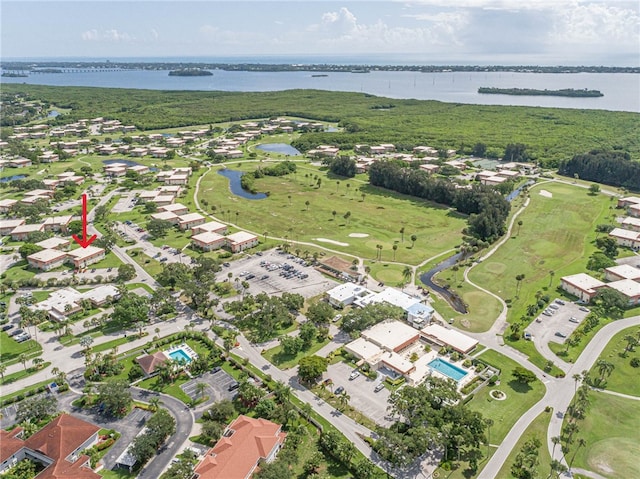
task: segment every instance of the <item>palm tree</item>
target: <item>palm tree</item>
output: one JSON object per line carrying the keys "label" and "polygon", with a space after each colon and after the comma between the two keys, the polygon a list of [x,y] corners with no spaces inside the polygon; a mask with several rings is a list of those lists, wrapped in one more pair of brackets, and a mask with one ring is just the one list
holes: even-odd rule
{"label": "palm tree", "polygon": [[405,266],[405,267],[402,274],[403,276],[403,280],[408,283],[409,282],[410,282],[413,276],[413,269],[409,266]]}
{"label": "palm tree", "polygon": [[348,404],[350,397],[346,392],[341,393],[338,398],[341,410],[344,410]]}
{"label": "palm tree", "polygon": [[605,375],[610,376],[612,372],[615,367],[615,365],[603,359],[599,359],[596,364],[596,366],[600,375],[599,384],[601,384],[604,380]]}
{"label": "palm tree", "polygon": [[404,242],[404,237],[405,227],[402,227],[399,231],[401,235],[401,241]]}
{"label": "palm tree", "polygon": [[7,367],[6,365],[2,364],[0,364],[0,376],[2,380],[3,383],[4,381],[4,375],[6,371]]}
{"label": "palm tree", "polygon": [[85,355],[88,354],[89,351],[94,340],[92,336],[86,335],[88,336],[83,336],[80,340],[80,344],[83,348]]}
{"label": "palm tree", "polygon": [[289,204],[291,207],[291,202],[292,196],[290,195],[288,195]]}
{"label": "palm tree", "polygon": [[340,182],[340,181],[337,181],[336,184],[336,191],[337,193],[339,188]]}
{"label": "palm tree", "polygon": [[487,457],[489,456],[489,452],[490,444],[491,444],[490,437],[491,427],[493,426],[494,422],[492,419],[488,418],[485,420],[485,424],[487,425],[488,434],[487,447]]}
{"label": "palm tree", "polygon": [[310,201],[308,200],[305,201],[306,211],[308,211],[310,203]]}
{"label": "palm tree", "polygon": [[347,196],[349,195],[349,191],[350,185],[349,183],[346,184],[347,192]]}
{"label": "palm tree", "polygon": [[551,286],[555,272],[552,270],[550,270],[549,273],[550,277],[549,286],[550,288]]}
{"label": "palm tree", "polygon": [[287,401],[290,397],[292,391],[291,387],[286,384],[280,380],[278,380],[275,385],[274,389],[274,393],[278,399],[278,400],[282,402]]}
{"label": "palm tree", "polygon": [[32,363],[35,368],[39,370],[44,362],[44,361],[45,360],[40,357],[36,357],[32,359]]}
{"label": "palm tree", "polygon": [[335,210],[332,211],[333,220],[335,221],[335,218],[337,214],[337,211]]}
{"label": "palm tree", "polygon": [[412,244],[411,246],[413,249],[416,239],[417,241],[417,235],[413,234],[412,236],[411,234],[411,240]]}
{"label": "palm tree", "polygon": [[157,411],[161,402],[159,397],[152,397],[149,401],[149,406],[153,411]]}
{"label": "palm tree", "polygon": [[584,438],[579,438],[577,441],[577,446],[575,450],[569,463],[569,470],[571,470],[572,465],[576,455],[580,447],[582,447],[586,446],[586,442]]}
{"label": "palm tree", "polygon": [[310,404],[305,402],[301,407],[301,412],[304,417],[308,420],[309,419],[313,409],[311,405]]}
{"label": "palm tree", "polygon": [[377,255],[377,259],[380,260],[381,260],[381,253],[383,246],[377,243],[376,248],[378,250]]}
{"label": "palm tree", "polygon": [[523,274],[517,274],[515,278],[517,282],[516,293],[516,297],[518,297],[520,287],[521,283],[525,277],[525,275]]}
{"label": "palm tree", "polygon": [[344,216],[344,218],[347,224],[348,224],[350,216],[351,216],[351,212],[349,211],[347,211]]}
{"label": "palm tree", "polygon": [[22,363],[25,370],[26,372],[26,366],[27,358],[26,354],[22,353],[19,357],[19,361]]}
{"label": "palm tree", "polygon": [[625,346],[624,353],[631,352],[635,349],[633,348],[638,345],[638,340],[632,335],[628,335],[624,337],[624,340],[627,341],[627,345]]}
{"label": "palm tree", "polygon": [[393,253],[393,261],[395,261],[396,254],[397,248],[398,250],[398,245],[396,244],[395,243],[392,247]]}
{"label": "palm tree", "polygon": [[264,231],[263,234],[264,240],[266,243],[267,239],[268,231]]}
{"label": "palm tree", "polygon": [[518,228],[517,236],[519,236],[520,231],[522,224],[523,226],[523,222],[524,221],[520,220],[517,222]]}
{"label": "palm tree", "polygon": [[365,200],[366,195],[365,193],[361,193],[362,202],[366,201]]}
{"label": "palm tree", "polygon": [[207,388],[207,384],[202,382],[198,382],[195,386],[195,389],[197,393],[200,397],[203,397],[204,396],[204,392]]}

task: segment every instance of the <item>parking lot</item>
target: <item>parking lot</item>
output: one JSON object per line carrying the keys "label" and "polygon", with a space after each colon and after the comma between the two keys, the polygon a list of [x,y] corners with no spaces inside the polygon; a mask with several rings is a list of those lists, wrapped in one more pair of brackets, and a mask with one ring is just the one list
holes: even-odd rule
{"label": "parking lot", "polygon": [[128,222],[131,224],[116,222],[117,230],[123,239],[129,243],[133,244],[135,249],[142,247],[143,253],[149,257],[157,260],[161,262],[191,264],[192,257],[183,253],[179,250],[168,246],[159,247],[155,246],[146,239],[148,234],[142,227],[132,222]]}
{"label": "parking lot", "polygon": [[198,398],[199,394],[197,390],[197,383],[205,383],[207,386],[203,393],[204,396],[209,396],[210,400],[206,402],[218,402],[224,399],[232,399],[235,395],[237,391],[228,391],[230,385],[236,382],[234,378],[221,369],[215,372],[208,372],[199,377],[181,385],[181,389],[193,400]]}
{"label": "parking lot", "polygon": [[136,204],[134,200],[136,194],[140,191],[132,191],[127,194],[122,195],[114,206],[112,207],[111,212],[115,213],[119,213],[128,212],[132,210]]}
{"label": "parking lot", "polygon": [[319,295],[336,286],[337,282],[325,277],[311,266],[306,266],[302,260],[290,254],[282,254],[274,249],[260,254],[249,254],[243,258],[227,264],[218,275],[217,281],[223,281],[228,280],[228,274],[232,272],[232,282],[236,278],[249,284],[249,293],[254,294],[262,292],[269,294],[276,294],[284,291],[300,294],[306,298]]}
{"label": "parking lot", "polygon": [[336,391],[337,387],[342,387],[350,397],[349,404],[353,407],[358,410],[378,424],[385,426],[391,425],[391,421],[384,418],[388,415],[387,409],[390,392],[386,387],[376,393],[373,388],[385,377],[379,374],[377,380],[371,380],[361,373],[357,378],[350,380],[349,378],[353,371],[353,367],[341,362],[329,366],[325,377],[330,378],[333,382],[332,391]]}
{"label": "parking lot", "polygon": [[564,305],[559,303],[555,299],[546,310],[550,315],[542,313],[526,328],[525,333],[531,334],[532,339],[540,350],[540,344],[547,344],[551,341],[563,344],[566,340],[580,324],[588,314],[588,309],[581,305],[566,301]]}

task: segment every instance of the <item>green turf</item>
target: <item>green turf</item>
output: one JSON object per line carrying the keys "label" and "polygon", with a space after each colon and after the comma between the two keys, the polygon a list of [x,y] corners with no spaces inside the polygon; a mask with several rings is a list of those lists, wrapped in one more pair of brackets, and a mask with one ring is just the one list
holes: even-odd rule
{"label": "green turf", "polygon": [[[33,366],[29,367],[25,370],[23,370],[4,376],[4,380],[0,381],[0,385],[4,385],[13,383],[38,372],[48,367],[52,363],[48,362],[43,362],[37,369]],[[32,364],[32,362],[28,360],[27,364]]]}
{"label": "green turf", "polygon": [[[216,206],[216,216],[225,221],[230,221],[260,234],[266,231],[271,236],[286,237],[290,240],[312,242],[321,247],[353,254],[370,259],[376,259],[378,252],[376,245],[382,245],[382,261],[391,261],[393,254],[392,245],[397,242],[396,261],[413,264],[452,247],[460,242],[460,233],[465,224],[464,218],[439,205],[370,186],[355,179],[330,179],[325,170],[305,165],[304,169],[285,177],[266,177],[255,181],[256,190],[270,192],[270,196],[262,200],[248,200],[230,194],[227,179],[217,174],[215,169],[208,173],[201,182],[199,198],[208,200],[208,212]],[[323,181],[320,188],[311,185],[310,180],[303,175],[317,175]],[[243,163],[241,169],[251,171],[257,167],[258,163]],[[348,245],[344,246],[318,241],[317,238],[324,238]],[[366,194],[365,201],[355,190],[358,186]],[[414,234],[418,237],[413,249],[409,237]],[[349,237],[351,233],[368,234],[363,238]],[[405,227],[405,239],[402,243],[399,231]],[[348,210],[351,214],[348,220],[343,217]],[[236,164],[230,163],[229,168],[238,168]],[[332,214],[334,210],[338,213],[334,218]],[[307,209],[306,200],[310,203]]]}
{"label": "green turf", "polygon": [[[585,419],[579,422],[580,431],[577,436],[586,440],[586,447],[578,448],[573,466],[593,471],[611,479],[640,477],[640,462],[638,458],[640,454],[640,402],[594,391],[590,395],[590,404]],[[570,461],[575,449],[575,444],[567,457]]]}
{"label": "green turf", "polygon": [[[614,365],[614,369],[609,377],[606,377],[606,382],[603,387],[609,390],[640,397],[640,368],[633,368],[630,364],[631,358],[640,358],[640,347],[635,347],[633,351],[624,352],[628,342],[623,339],[627,336],[632,336],[637,339],[640,333],[640,327],[635,326],[621,331],[614,336],[605,348],[599,358],[611,363]],[[594,366],[590,372],[591,376],[595,378],[599,377],[598,368]]]}
{"label": "green turf", "polygon": [[[487,363],[500,369],[501,373],[500,377],[501,385],[487,386],[480,390],[468,404],[471,409],[481,412],[485,418],[491,418],[495,422],[492,431],[492,444],[499,444],[520,417],[544,396],[544,385],[537,379],[529,385],[516,382],[512,376],[512,372],[519,364],[493,350],[488,350],[479,357]],[[492,399],[489,393],[494,389],[504,392],[507,396],[506,400],[498,401]]]}
{"label": "green turf", "polygon": [[514,477],[510,472],[511,466],[514,462],[516,456],[524,444],[529,440],[536,438],[542,443],[538,453],[539,464],[538,469],[538,477],[547,477],[551,462],[551,457],[548,450],[547,443],[547,432],[551,413],[546,412],[542,412],[528,427],[521,436],[506,460],[495,479],[510,479]]}
{"label": "green turf", "polygon": [[265,351],[262,353],[265,358],[280,369],[288,369],[297,365],[300,359],[307,356],[315,354],[320,349],[330,342],[327,338],[325,341],[320,342],[316,342],[307,350],[298,352],[296,355],[286,355],[282,353],[282,349],[280,345]]}
{"label": "green turf", "polygon": [[21,354],[25,354],[30,357],[42,354],[42,346],[33,339],[28,340],[21,343],[16,342],[13,338],[9,337],[6,332],[0,332],[0,361],[9,365],[17,362]]}

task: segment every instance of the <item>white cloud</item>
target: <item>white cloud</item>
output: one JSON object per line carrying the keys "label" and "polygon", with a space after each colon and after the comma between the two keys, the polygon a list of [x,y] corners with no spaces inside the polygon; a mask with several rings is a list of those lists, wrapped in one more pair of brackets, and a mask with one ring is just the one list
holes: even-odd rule
{"label": "white cloud", "polygon": [[466,23],[465,14],[444,14],[422,19],[431,21],[430,25],[423,27],[413,28],[405,26],[391,26],[380,19],[372,23],[361,23],[353,12],[344,6],[337,11],[326,12],[321,16],[320,23],[311,25],[307,28],[307,32],[317,32],[319,36],[318,42],[322,45],[336,47],[342,46],[354,51],[420,51],[435,45],[460,45],[457,35],[458,29]]}
{"label": "white cloud", "polygon": [[118,31],[117,29],[111,29],[105,30],[101,32],[96,29],[92,29],[86,31],[81,34],[81,38],[86,41],[97,41],[120,42],[127,42],[135,40],[135,36],[129,34],[125,32]]}
{"label": "white cloud", "polygon": [[590,44],[611,42],[638,45],[638,39],[640,35],[640,15],[636,9],[622,8],[601,3],[590,3],[563,9],[556,13],[553,31],[550,35],[551,39],[568,43]]}

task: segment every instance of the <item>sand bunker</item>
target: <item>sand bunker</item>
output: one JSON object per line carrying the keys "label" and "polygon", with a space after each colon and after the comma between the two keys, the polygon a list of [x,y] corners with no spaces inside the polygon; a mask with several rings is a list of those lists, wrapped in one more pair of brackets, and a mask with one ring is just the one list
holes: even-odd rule
{"label": "sand bunker", "polygon": [[552,198],[552,193],[546,190],[540,190],[539,193],[541,196],[549,198]]}
{"label": "sand bunker", "polygon": [[347,236],[355,238],[364,238],[369,237],[369,234],[361,233],[351,233]]}
{"label": "sand bunker", "polygon": [[349,246],[349,244],[324,238],[315,238],[315,240],[321,242],[328,243],[340,246],[345,246],[343,247]]}

